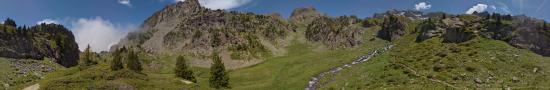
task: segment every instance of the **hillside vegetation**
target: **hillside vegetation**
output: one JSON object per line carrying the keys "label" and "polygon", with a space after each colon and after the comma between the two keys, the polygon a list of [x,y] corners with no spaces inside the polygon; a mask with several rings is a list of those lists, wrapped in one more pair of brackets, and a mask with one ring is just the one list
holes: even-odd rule
{"label": "hillside vegetation", "polygon": [[[531,52],[532,49],[523,49],[512,46],[513,40],[523,36],[519,32],[525,32],[513,28],[529,27],[540,28],[528,31],[543,31],[545,26],[529,26],[515,25],[514,20],[521,19],[525,17],[509,18],[506,20],[498,20],[507,16],[499,17],[496,13],[485,17],[470,15],[459,15],[446,18],[432,18],[403,25],[407,27],[418,26],[401,30],[404,32],[413,32],[411,33],[395,33],[393,37],[401,37],[397,39],[393,38],[387,40],[392,40],[396,47],[383,55],[376,57],[370,62],[362,64],[360,67],[354,67],[345,70],[340,73],[321,80],[324,84],[320,89],[423,89],[427,88],[438,89],[546,89],[550,88],[546,86],[549,82],[547,80],[550,76],[546,75],[550,64],[550,58],[539,55]],[[383,25],[383,27],[395,27],[391,25]],[[548,34],[543,32],[535,32],[537,33]],[[483,20],[490,20],[485,22]]]}
{"label": "hillside vegetation", "polygon": [[[454,15],[443,13],[425,13],[417,11],[402,11],[392,10],[363,19],[352,16],[331,17],[317,11],[313,8],[297,8],[287,20],[277,14],[262,15],[251,13],[208,9],[200,6],[197,0],[186,0],[169,6],[155,13],[145,21],[138,31],[132,32],[118,44],[112,47],[110,52],[95,53],[88,48],[79,54],[80,60],[76,67],[65,68],[49,73],[40,80],[36,79],[42,90],[104,89],[141,90],[154,90],[158,89],[175,90],[187,89],[200,90],[228,89],[241,90],[266,90],[276,89],[289,90],[304,89],[312,77],[342,66],[346,68],[320,78],[317,89],[358,89],[362,90],[367,89],[549,89],[549,85],[550,58],[546,57],[550,51],[550,29],[545,21],[522,16],[491,14],[485,12],[468,15]],[[389,49],[372,56],[364,63],[345,66],[361,57],[381,48]],[[56,26],[52,24],[43,24],[35,28]],[[13,69],[0,69],[3,72],[13,72]],[[395,46],[390,48],[384,46]]]}
{"label": "hillside vegetation", "polygon": [[20,59],[30,59],[41,60],[45,58],[53,58],[54,62],[58,63],[66,67],[76,66],[79,52],[78,47],[74,39],[73,33],[64,27],[65,26],[54,24],[40,24],[32,27],[20,26],[15,25],[15,21],[8,19],[4,24],[0,24],[0,57],[4,57]]}

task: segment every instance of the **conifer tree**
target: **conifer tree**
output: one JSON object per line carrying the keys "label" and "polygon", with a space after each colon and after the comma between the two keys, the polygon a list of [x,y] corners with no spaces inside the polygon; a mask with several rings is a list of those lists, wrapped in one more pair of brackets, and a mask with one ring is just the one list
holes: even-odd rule
{"label": "conifer tree", "polygon": [[194,76],[193,75],[192,69],[191,71],[188,64],[187,65],[187,60],[182,56],[178,56],[177,59],[175,71],[177,77],[178,77],[194,82],[196,82],[196,80]]}
{"label": "conifer tree", "polygon": [[116,50],[113,54],[113,59],[111,65],[111,70],[115,71],[120,70],[124,68],[123,66],[122,57],[120,54],[122,53],[121,51],[123,50],[120,49]]}
{"label": "conifer tree", "polygon": [[88,45],[86,49],[81,53],[80,58],[80,65],[83,66],[90,66],[95,64],[97,63],[93,61],[93,57],[92,53],[90,49],[91,47]]}
{"label": "conifer tree", "polygon": [[129,49],[128,52],[126,59],[127,63],[125,64],[127,64],[127,68],[134,71],[139,72],[140,72],[144,69],[141,66],[141,64],[137,55],[133,50]]}
{"label": "conifer tree", "polygon": [[226,73],[224,65],[221,60],[220,56],[216,53],[215,52],[212,56],[213,65],[212,63],[210,70],[211,68],[211,76],[209,80],[210,86],[211,87],[218,89],[223,88],[228,88],[229,86],[229,78]]}
{"label": "conifer tree", "polygon": [[12,26],[13,27],[17,27],[16,23],[15,22],[15,21],[10,18],[8,18],[4,21],[4,25]]}
{"label": "conifer tree", "polygon": [[542,24],[544,24],[542,26],[543,30],[547,30],[549,28],[547,22],[545,21],[544,20]]}

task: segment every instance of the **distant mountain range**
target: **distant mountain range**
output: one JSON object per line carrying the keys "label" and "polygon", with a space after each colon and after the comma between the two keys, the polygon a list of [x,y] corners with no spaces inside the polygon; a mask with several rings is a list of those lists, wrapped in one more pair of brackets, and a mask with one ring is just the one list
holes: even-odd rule
{"label": "distant mountain range", "polygon": [[[48,62],[33,62],[37,60],[51,60],[65,67],[72,67],[78,65],[80,51],[72,33],[63,26],[55,24],[40,24],[32,27],[18,26],[10,19],[0,25],[0,56],[12,59],[0,58],[0,72],[22,72],[17,74],[8,73],[0,75],[0,88],[13,89],[31,83],[37,85],[42,89],[120,89],[213,89],[206,85],[209,81],[208,68],[212,63],[212,55],[222,60],[217,65],[226,66],[230,89],[291,89],[326,89],[344,88],[357,89],[423,89],[427,88],[442,89],[494,88],[545,89],[549,76],[548,59],[550,55],[550,24],[545,21],[524,16],[503,15],[496,13],[478,12],[456,15],[439,12],[427,13],[409,10],[393,10],[375,14],[371,17],[344,16],[332,17],[318,11],[313,7],[297,8],[287,19],[276,13],[263,15],[251,13],[210,9],[200,6],[198,0],[187,0],[167,6],[146,19],[137,31],[131,32],[116,45],[111,46],[111,52],[95,53],[87,53],[82,57],[90,64],[79,67],[58,69],[53,67],[47,67]],[[175,56],[182,56],[182,61],[189,63],[189,72],[193,72],[197,82],[193,83],[174,76]],[[140,69],[136,72],[126,69],[130,60],[132,67]],[[54,73],[46,76],[41,75],[52,71]],[[41,74],[31,75],[35,72],[41,72]],[[35,80],[40,80],[44,80],[35,84]],[[112,70],[115,65],[119,70]],[[12,77],[24,78],[19,80]],[[22,66],[36,66],[28,68]],[[34,59],[26,61],[21,59]]]}
{"label": "distant mountain range", "polygon": [[[383,27],[378,36],[390,41],[398,39],[401,35],[419,33],[417,41],[421,41],[433,37],[444,37],[446,42],[457,43],[466,41],[474,37],[481,37],[504,41],[516,47],[529,49],[536,53],[550,57],[550,35],[548,29],[548,24],[542,20],[531,18],[524,16],[515,16],[496,14],[490,14],[486,12],[478,13],[476,12],[472,15],[453,15],[440,12],[428,13],[409,10],[404,11],[392,10],[382,13],[376,14],[372,17],[361,19],[355,16],[349,16],[331,17],[317,11],[313,8],[299,8],[294,11],[287,21],[278,14],[260,15],[249,13],[244,13],[231,11],[211,10],[203,7],[195,0],[189,0],[171,5],[157,12],[147,19],[138,31],[132,32],[117,45],[112,48],[118,48],[124,46],[138,46],[149,52],[158,53],[176,53],[209,54],[214,51],[227,51],[231,53],[244,51],[249,56],[258,56],[253,54],[257,52],[277,53],[288,41],[288,34],[304,29],[307,31],[304,34],[308,41],[316,42],[320,42],[334,48],[351,47],[362,44],[361,32],[370,26],[378,25]],[[414,31],[404,31],[405,25],[410,22],[423,22],[418,24]],[[383,23],[385,20],[395,20],[391,23]],[[362,27],[355,26],[355,24],[363,24]]]}

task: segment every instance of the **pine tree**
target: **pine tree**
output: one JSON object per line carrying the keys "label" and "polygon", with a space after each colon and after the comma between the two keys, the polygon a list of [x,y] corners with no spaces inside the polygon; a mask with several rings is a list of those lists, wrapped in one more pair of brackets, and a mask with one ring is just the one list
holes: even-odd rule
{"label": "pine tree", "polygon": [[221,59],[217,53],[214,53],[212,57],[213,63],[211,66],[211,76],[209,80],[210,86],[211,87],[218,89],[221,88],[228,88],[229,86],[229,78],[225,70],[224,64],[222,63]]}
{"label": "pine tree", "polygon": [[122,53],[121,51],[123,50],[120,49],[116,50],[113,54],[113,59],[111,65],[111,70],[115,71],[120,70],[124,68],[123,65],[122,58],[120,54]]}
{"label": "pine tree", "polygon": [[192,69],[191,71],[187,63],[187,60],[182,56],[178,56],[177,59],[175,71],[177,77],[178,77],[194,82],[196,82],[196,80],[194,76],[193,75]]}
{"label": "pine tree", "polygon": [[546,21],[543,21],[542,26],[543,31],[544,30],[548,29],[548,26]]}
{"label": "pine tree", "polygon": [[134,71],[139,72],[140,72],[144,69],[141,66],[141,64],[137,55],[134,51],[130,50],[129,50],[127,55],[128,55],[126,60],[127,62],[127,68]]}
{"label": "pine tree", "polygon": [[544,29],[549,30],[550,30],[550,28],[549,24],[546,24],[545,22]]}
{"label": "pine tree", "polygon": [[91,47],[88,45],[86,49],[81,53],[80,58],[80,65],[83,66],[90,66],[95,64],[97,63],[93,61],[93,57],[92,53],[90,49]]}
{"label": "pine tree", "polygon": [[17,27],[16,23],[15,22],[15,21],[10,18],[8,18],[4,21],[4,25],[12,26],[13,27]]}

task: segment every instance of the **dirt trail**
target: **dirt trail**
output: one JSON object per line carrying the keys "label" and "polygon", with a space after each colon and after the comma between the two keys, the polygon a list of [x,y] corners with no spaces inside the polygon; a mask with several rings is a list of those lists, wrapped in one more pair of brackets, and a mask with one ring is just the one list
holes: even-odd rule
{"label": "dirt trail", "polygon": [[33,85],[32,85],[21,90],[38,90],[40,86],[39,84],[35,84]]}
{"label": "dirt trail", "polygon": [[357,59],[347,64],[345,64],[341,66],[335,67],[327,71],[323,72],[322,72],[311,78],[311,80],[309,80],[308,84],[305,89],[306,90],[315,90],[320,86],[319,81],[322,78],[329,74],[335,74],[345,69],[353,66],[367,61],[373,57],[374,57],[392,48],[393,48],[394,45],[388,45],[383,48],[378,50],[375,50],[371,52],[367,55],[365,56],[361,56]]}

